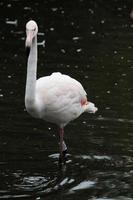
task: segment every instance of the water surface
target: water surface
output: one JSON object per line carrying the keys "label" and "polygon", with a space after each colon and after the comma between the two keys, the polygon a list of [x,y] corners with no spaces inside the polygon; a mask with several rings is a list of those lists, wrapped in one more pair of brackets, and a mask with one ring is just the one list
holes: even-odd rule
{"label": "water surface", "polygon": [[[0,199],[55,199],[62,199],[109,200],[133,200],[133,194],[133,123],[132,82],[133,60],[132,58],[133,52],[132,38],[133,36],[133,22],[130,16],[133,5],[131,0],[126,1],[114,0],[107,2],[105,0],[91,1],[80,0],[68,1],[60,1],[54,0],[48,1],[31,1],[25,2],[17,0],[0,1],[0,21],[1,25],[0,34],[0,50],[1,56],[0,73],[1,77],[0,92],[0,162]],[[24,105],[25,82],[26,76],[26,60],[24,44],[25,40],[25,23],[31,18],[36,20],[39,26],[38,43],[39,52],[38,69],[38,77],[48,75],[55,71],[59,71],[63,73],[67,74],[80,81],[88,94],[88,100],[95,102],[99,109],[96,115],[91,115],[85,114],[68,125],[65,130],[65,136],[69,151],[67,165],[61,170],[58,165],[58,142],[56,128],[52,125],[42,121],[31,118],[26,111]]]}

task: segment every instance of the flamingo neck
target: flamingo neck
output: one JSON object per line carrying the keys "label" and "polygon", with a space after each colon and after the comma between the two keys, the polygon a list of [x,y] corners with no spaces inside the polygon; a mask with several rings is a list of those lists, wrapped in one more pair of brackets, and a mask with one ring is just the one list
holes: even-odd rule
{"label": "flamingo neck", "polygon": [[34,37],[30,51],[29,58],[28,56],[27,69],[27,76],[26,83],[25,100],[25,105],[27,110],[32,112],[33,109],[34,111],[35,105],[35,95],[36,79],[37,63],[37,37],[38,36]]}

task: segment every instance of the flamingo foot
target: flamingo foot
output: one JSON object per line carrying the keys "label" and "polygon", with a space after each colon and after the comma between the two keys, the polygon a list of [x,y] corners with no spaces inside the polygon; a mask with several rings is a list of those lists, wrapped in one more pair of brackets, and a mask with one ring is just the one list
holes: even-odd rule
{"label": "flamingo foot", "polygon": [[64,150],[63,150],[59,157],[59,165],[66,164],[67,158],[66,153],[67,155],[67,149],[66,149]]}

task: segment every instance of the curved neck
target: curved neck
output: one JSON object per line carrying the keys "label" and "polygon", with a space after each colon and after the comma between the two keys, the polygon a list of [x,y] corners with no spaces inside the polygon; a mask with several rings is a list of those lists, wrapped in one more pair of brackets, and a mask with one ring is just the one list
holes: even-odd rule
{"label": "curved neck", "polygon": [[26,84],[25,99],[25,103],[27,108],[31,108],[34,107],[35,99],[35,95],[36,79],[37,63],[37,35],[33,40],[28,59],[27,66],[27,77]]}

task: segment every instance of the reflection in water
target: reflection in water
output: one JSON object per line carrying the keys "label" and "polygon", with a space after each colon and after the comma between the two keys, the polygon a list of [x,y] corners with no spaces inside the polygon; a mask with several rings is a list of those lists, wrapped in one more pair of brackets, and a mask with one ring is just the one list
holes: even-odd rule
{"label": "reflection in water", "polygon": [[[123,196],[132,193],[132,183],[133,173],[132,169],[133,165],[133,161],[132,157],[128,157],[124,156],[123,157],[115,156],[110,157],[97,155],[91,156],[79,155],[74,156],[68,155],[72,158],[72,162],[67,164],[66,168],[63,170],[58,170],[58,166],[55,161],[54,168],[56,170],[45,170],[44,166],[44,171],[33,171],[30,167],[29,172],[25,172],[21,170],[4,170],[1,174],[1,178],[4,182],[0,184],[3,185],[3,189],[0,190],[1,197],[6,198],[11,195],[15,198],[30,197],[38,197],[43,198],[44,195],[50,194],[54,195],[56,191],[60,192],[63,188],[64,195],[68,196],[75,195],[77,199],[83,191],[85,195],[95,196],[96,194],[99,195],[104,192],[106,195],[104,196],[109,196],[113,194],[115,196]],[[51,166],[52,167],[54,160],[58,161],[58,157],[51,157],[52,161]]]}
{"label": "reflection in water", "polygon": [[71,188],[69,192],[72,192],[78,190],[87,189],[93,187],[94,184],[95,186],[95,182],[91,181],[84,181],[80,183],[76,186],[72,188]]}
{"label": "reflection in water", "polygon": [[[64,199],[113,200],[133,200],[133,160],[132,156],[133,150],[133,136],[132,89],[133,51],[132,40],[133,22],[131,18],[132,4],[130,0],[125,1],[117,0],[113,0],[107,3],[105,0],[89,1],[84,0],[70,1],[55,1],[57,0],[45,1],[23,2],[16,0],[0,1],[1,28],[0,32],[1,46],[0,50],[1,58],[0,113],[1,111],[0,126],[0,199],[45,199],[49,200]],[[24,97],[26,69],[24,46],[25,36],[25,23],[31,18],[35,18],[38,22],[40,30],[38,34],[39,55],[38,72],[39,76],[49,75],[54,71],[58,71],[70,75],[81,82],[85,87],[91,101],[95,100],[96,104],[99,108],[99,113],[95,116],[82,115],[81,118],[74,121],[66,128],[66,141],[69,146],[70,151],[67,157],[67,164],[61,171],[58,166],[58,149],[56,135],[52,125],[41,121],[32,119],[26,112],[24,106]]]}

